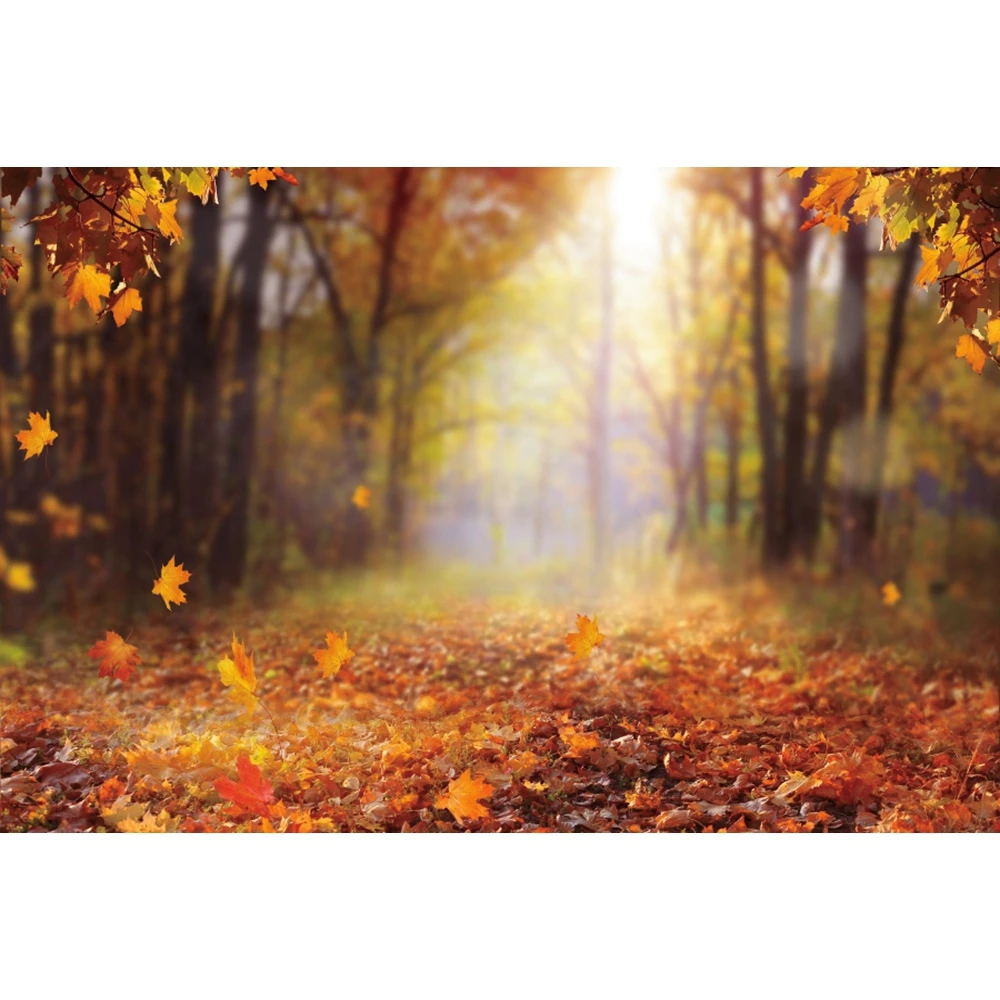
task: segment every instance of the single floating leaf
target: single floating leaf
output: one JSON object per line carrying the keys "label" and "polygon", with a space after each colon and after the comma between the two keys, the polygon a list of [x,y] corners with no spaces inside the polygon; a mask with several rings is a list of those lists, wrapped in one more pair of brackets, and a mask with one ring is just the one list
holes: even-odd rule
{"label": "single floating leaf", "polygon": [[894,582],[890,581],[885,584],[881,589],[883,603],[887,606],[891,607],[897,603],[901,598],[901,594]]}
{"label": "single floating leaf", "polygon": [[342,637],[330,631],[326,635],[327,649],[321,649],[314,652],[313,656],[322,668],[324,678],[335,676],[343,665],[356,655],[348,648],[346,629]]}
{"label": "single floating leaf", "polygon": [[564,637],[564,641],[578,660],[587,657],[595,647],[601,644],[605,637],[598,629],[597,614],[592,623],[587,616],[577,614],[576,623],[578,631],[569,633]]}
{"label": "single floating leaf", "polygon": [[257,685],[253,655],[247,656],[244,645],[234,635],[232,643],[233,658],[226,656],[217,664],[223,684],[231,689],[232,698],[243,706],[248,716],[252,716],[257,700],[254,693]]}
{"label": "single floating leaf", "polygon": [[43,419],[39,413],[28,413],[29,430],[17,432],[16,438],[20,444],[19,450],[26,450],[25,460],[31,457],[40,455],[45,446],[51,445],[58,436],[58,432],[52,431],[50,423],[50,413],[47,411]]}
{"label": "single floating leaf", "polygon": [[355,489],[352,496],[351,501],[358,509],[365,509],[369,508],[371,492],[365,485],[358,485]]}
{"label": "single floating leaf", "polygon": [[91,659],[100,661],[99,677],[111,676],[123,682],[128,681],[132,673],[136,671],[136,666],[140,659],[137,647],[127,643],[116,631],[106,631],[106,639],[95,643],[87,653]]}
{"label": "single floating leaf", "polygon": [[160,578],[154,581],[152,593],[162,597],[168,610],[170,609],[171,602],[177,604],[186,603],[186,596],[179,587],[190,579],[191,573],[183,569],[183,563],[175,566],[175,559],[173,555],[168,563],[162,566]]}

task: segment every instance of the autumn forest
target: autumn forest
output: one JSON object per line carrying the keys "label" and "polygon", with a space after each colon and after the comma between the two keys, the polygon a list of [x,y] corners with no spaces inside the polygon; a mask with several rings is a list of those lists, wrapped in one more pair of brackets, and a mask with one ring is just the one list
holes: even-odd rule
{"label": "autumn forest", "polygon": [[0,832],[239,832],[1000,832],[1000,576],[1000,168],[650,168],[3,167],[0,179]]}

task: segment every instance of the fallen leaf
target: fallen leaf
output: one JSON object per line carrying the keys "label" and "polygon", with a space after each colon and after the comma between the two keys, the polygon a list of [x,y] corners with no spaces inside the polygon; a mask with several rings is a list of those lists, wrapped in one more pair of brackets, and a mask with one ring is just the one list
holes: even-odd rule
{"label": "fallen leaf", "polygon": [[248,756],[242,755],[236,760],[240,781],[236,782],[225,776],[215,779],[214,786],[219,795],[235,803],[246,810],[265,817],[271,815],[270,805],[276,801],[271,783],[264,778],[260,769],[252,763]]}
{"label": "fallen leaf", "polygon": [[446,794],[439,796],[435,802],[435,808],[448,809],[460,824],[467,819],[487,818],[490,814],[489,809],[477,800],[492,797],[493,789],[487,782],[471,778],[471,772],[467,769],[460,777],[451,781]]}
{"label": "fallen leaf", "polygon": [[248,716],[252,715],[257,702],[255,691],[257,683],[253,655],[247,656],[244,645],[234,636],[232,642],[233,658],[226,656],[217,663],[223,684],[231,688],[231,695],[238,703],[242,704]]}

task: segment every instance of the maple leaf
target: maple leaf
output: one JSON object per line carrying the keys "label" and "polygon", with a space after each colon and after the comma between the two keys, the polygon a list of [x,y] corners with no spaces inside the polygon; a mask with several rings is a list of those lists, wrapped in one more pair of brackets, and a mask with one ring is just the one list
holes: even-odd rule
{"label": "maple leaf", "polygon": [[20,449],[26,451],[25,460],[30,457],[40,455],[44,447],[52,444],[58,435],[50,426],[50,413],[48,411],[43,419],[39,413],[28,413],[29,430],[19,432],[15,437],[20,443]]}
{"label": "maple leaf", "polygon": [[177,820],[173,819],[164,808],[159,814],[155,814],[150,810],[146,811],[142,817],[141,821],[128,817],[118,822],[117,831],[127,833],[158,833],[175,832],[177,825]]}
{"label": "maple leaf", "polygon": [[140,292],[133,288],[125,288],[109,302],[116,326],[121,327],[133,311],[142,311],[142,302]]}
{"label": "maple leaf", "polygon": [[360,509],[365,509],[369,507],[371,494],[369,489],[363,485],[358,485],[354,491],[350,502]]}
{"label": "maple leaf", "polygon": [[276,174],[269,168],[263,166],[258,168],[252,168],[249,172],[249,182],[251,186],[257,185],[266,190],[269,182],[276,179]]}
{"label": "maple leaf", "polygon": [[1000,318],[996,318],[988,321],[986,329],[987,339],[990,344],[1000,343]]}
{"label": "maple leaf", "polygon": [[173,241],[183,239],[183,233],[176,220],[177,199],[168,202],[164,202],[159,205],[160,217],[156,224],[162,235]]}
{"label": "maple leaf", "polygon": [[95,642],[87,654],[93,660],[100,660],[99,677],[112,676],[124,683],[129,679],[132,673],[136,671],[136,664],[141,661],[136,647],[128,643],[116,631],[106,631],[106,639]]}
{"label": "maple leaf", "polygon": [[273,170],[276,176],[281,179],[294,186],[298,186],[298,180],[294,175],[280,167],[274,167]]}
{"label": "maple leaf", "polygon": [[264,778],[260,769],[244,754],[237,759],[237,765],[240,781],[236,782],[224,775],[215,780],[214,786],[219,795],[235,803],[244,809],[265,817],[271,814],[270,804],[276,802],[271,783]]}
{"label": "maple leaf", "polygon": [[968,363],[977,374],[981,374],[986,363],[987,353],[980,339],[969,334],[962,334],[957,342],[955,355],[956,359],[964,356]]}
{"label": "maple leaf", "polygon": [[901,594],[894,582],[890,581],[885,584],[881,589],[883,603],[887,606],[891,607],[901,599]]}
{"label": "maple leaf", "polygon": [[95,314],[101,311],[100,297],[110,297],[110,274],[99,271],[96,266],[88,264],[72,264],[65,269],[66,279],[66,296],[71,307],[75,307],[81,299],[85,299]]}
{"label": "maple leaf", "polygon": [[490,815],[489,809],[477,800],[492,797],[493,789],[487,782],[471,778],[471,772],[467,769],[460,777],[451,781],[446,794],[439,796],[435,802],[435,808],[448,809],[460,824],[467,819],[485,818]]}
{"label": "maple leaf", "polygon": [[190,579],[191,573],[183,569],[183,563],[175,566],[175,558],[173,555],[168,563],[162,566],[160,578],[154,582],[152,593],[162,597],[169,611],[171,603],[179,604],[186,603],[186,596],[179,587]]}
{"label": "maple leaf", "polygon": [[217,663],[223,684],[232,689],[230,693],[237,702],[243,705],[248,716],[252,715],[257,701],[255,693],[257,682],[252,654],[247,656],[244,645],[234,635],[232,643],[233,658],[226,656]]}
{"label": "maple leaf", "polygon": [[346,629],[342,637],[332,632],[326,632],[327,649],[321,649],[314,652],[313,656],[322,668],[324,678],[335,676],[343,665],[351,659],[355,654],[347,645],[347,636]]}
{"label": "maple leaf", "polygon": [[564,636],[564,641],[579,661],[589,655],[596,646],[600,645],[605,637],[598,629],[598,622],[596,613],[593,622],[586,616],[578,614],[576,618],[577,632],[572,632]]}

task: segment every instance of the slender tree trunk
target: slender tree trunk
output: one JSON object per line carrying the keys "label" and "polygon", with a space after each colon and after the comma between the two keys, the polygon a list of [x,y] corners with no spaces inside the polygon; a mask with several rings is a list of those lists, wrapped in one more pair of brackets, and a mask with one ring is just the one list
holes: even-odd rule
{"label": "slender tree trunk", "polygon": [[703,531],[707,528],[709,496],[705,438],[704,428],[701,428],[694,441],[694,453],[693,457],[694,465],[696,510],[698,529]]}
{"label": "slender tree trunk", "polygon": [[894,291],[887,335],[887,342],[880,375],[872,456],[872,486],[862,524],[868,547],[873,547],[877,533],[880,502],[889,431],[893,412],[894,390],[905,334],[905,309],[912,285],[913,273],[918,257],[919,241],[912,236],[901,249],[901,260]]}
{"label": "slender tree trunk", "polygon": [[852,408],[857,412],[860,387],[861,412],[863,412],[863,386],[849,386],[848,382],[863,366],[863,358],[859,361],[859,353],[864,351],[864,304],[867,249],[865,226],[852,224],[842,238],[844,261],[834,343],[825,393],[820,411],[807,499],[808,503],[805,546],[806,556],[811,559],[817,546],[822,525],[822,511],[830,455],[835,432]]}
{"label": "slender tree trunk", "polygon": [[751,168],[751,187],[750,210],[752,232],[751,287],[751,333],[752,365],[756,394],[756,410],[761,453],[761,497],[763,531],[762,561],[766,568],[775,562],[778,525],[778,481],[775,408],[771,388],[767,353],[765,319],[765,263],[763,241],[763,185],[761,168]]}
{"label": "slender tree trunk", "polygon": [[249,209],[243,277],[237,310],[237,341],[235,349],[234,376],[236,387],[231,403],[222,498],[221,524],[214,534],[209,563],[209,574],[212,585],[227,593],[242,583],[246,565],[251,482],[256,440],[257,411],[256,407],[261,335],[261,290],[272,228],[268,215],[268,192],[252,186],[247,193]]}
{"label": "slender tree trunk", "polygon": [[724,424],[726,439],[727,470],[725,516],[727,532],[730,538],[734,537],[739,521],[740,489],[739,477],[741,444],[741,422],[740,409],[735,403],[735,396],[739,389],[738,373],[734,366],[730,374],[734,395],[734,404],[730,412],[726,414]]}
{"label": "slender tree trunk", "polygon": [[794,234],[792,245],[790,275],[790,303],[787,351],[788,371],[788,394],[784,423],[784,473],[782,515],[782,526],[778,542],[778,559],[784,563],[799,550],[802,541],[805,501],[805,468],[808,426],[808,379],[806,345],[808,305],[809,257],[812,243],[811,232],[802,232],[801,227],[808,217],[808,211],[801,204],[810,190],[812,179],[808,171],[798,182],[792,193]]}
{"label": "slender tree trunk", "polygon": [[540,460],[538,481],[534,506],[533,529],[533,552],[535,560],[540,560],[544,553],[545,531],[548,509],[548,499],[551,457],[551,441],[547,432],[542,439],[542,452]]}
{"label": "slender tree trunk", "polygon": [[220,262],[222,208],[211,200],[203,205],[193,199],[189,238],[192,244],[191,259],[180,304],[180,360],[185,393],[190,392],[191,408],[187,429],[186,470],[180,485],[180,500],[187,554],[190,570],[200,570],[204,563],[203,546],[207,540],[213,509],[217,502],[217,435],[220,405],[220,382],[218,366],[218,337],[213,326],[213,314]]}

